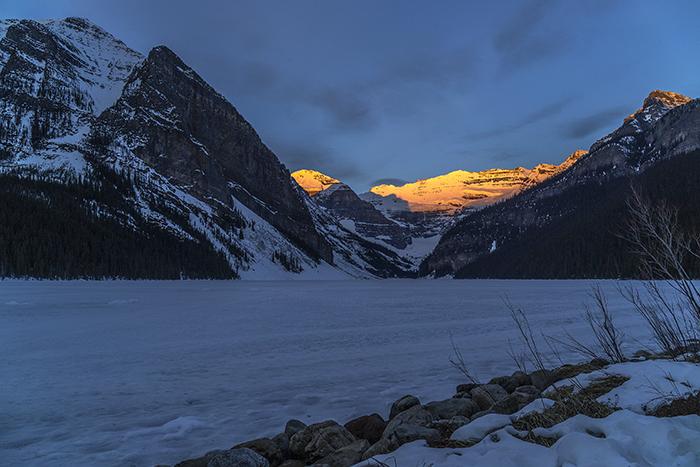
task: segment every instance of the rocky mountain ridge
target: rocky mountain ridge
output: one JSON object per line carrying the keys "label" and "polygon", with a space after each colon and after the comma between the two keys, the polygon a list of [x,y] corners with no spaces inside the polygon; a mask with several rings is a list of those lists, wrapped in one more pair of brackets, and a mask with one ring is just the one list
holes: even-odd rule
{"label": "rocky mountain ridge", "polygon": [[[0,173],[22,186],[17,203],[50,202],[55,190],[68,190],[64,208],[75,229],[111,225],[103,260],[98,259],[99,252],[70,243],[63,232],[52,231],[48,211],[37,209],[25,214],[22,225],[49,223],[45,233],[63,254],[52,258],[57,267],[47,267],[48,258],[33,236],[17,239],[9,228],[0,232],[0,247],[21,243],[20,254],[6,255],[0,269],[9,276],[31,276],[48,269],[59,277],[209,277],[205,269],[191,270],[192,258],[158,256],[143,246],[157,237],[159,242],[179,246],[219,264],[223,260],[227,264],[224,276],[266,278],[303,276],[326,277],[390,277],[407,274],[405,261],[394,252],[366,240],[342,226],[336,219],[315,211],[306,194],[291,181],[289,173],[235,108],[165,46],[154,47],[145,57],[83,18],[45,21],[5,20],[0,25],[0,111],[4,116],[0,132]],[[116,239],[134,236],[131,248],[149,260],[137,266],[117,259]],[[82,257],[80,267],[68,268],[65,264]],[[87,243],[97,242],[88,229],[84,233]],[[167,275],[159,266],[167,263]]]}
{"label": "rocky mountain ridge", "polygon": [[[633,266],[624,262],[624,247],[614,230],[623,227],[604,224],[619,221],[625,214],[625,201],[630,184],[641,184],[640,189],[654,192],[653,197],[676,197],[680,207],[685,200],[695,199],[691,180],[697,170],[692,153],[700,147],[700,102],[671,92],[653,91],[645,101],[641,109],[625,119],[620,127],[592,145],[588,153],[567,170],[503,202],[466,216],[445,233],[439,244],[421,265],[421,275],[455,275],[462,277],[614,277],[621,275],[634,276]],[[657,179],[678,178],[679,183],[658,184]],[[689,156],[678,160],[675,166],[661,163],[685,155]],[[691,190],[679,197],[675,190],[680,188]],[[593,218],[591,213],[598,213],[599,221]],[[546,264],[540,262],[546,256]]]}

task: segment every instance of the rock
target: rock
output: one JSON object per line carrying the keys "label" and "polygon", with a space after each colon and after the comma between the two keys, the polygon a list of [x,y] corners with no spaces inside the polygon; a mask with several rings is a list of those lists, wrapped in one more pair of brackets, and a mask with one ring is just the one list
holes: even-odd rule
{"label": "rock", "polygon": [[426,409],[419,405],[411,408],[401,413],[392,419],[387,425],[383,433],[383,437],[387,437],[395,431],[397,427],[403,424],[427,427],[433,420],[433,416]]}
{"label": "rock", "polygon": [[468,417],[460,416],[456,416],[449,419],[434,420],[429,426],[429,428],[433,428],[438,430],[443,434],[447,433],[451,433],[470,422],[470,420]]}
{"label": "rock", "polygon": [[482,386],[472,389],[471,393],[473,401],[477,404],[480,409],[484,410],[488,409],[497,402],[507,397],[507,392],[500,385],[492,384],[487,384]]}
{"label": "rock", "polygon": [[471,399],[467,398],[454,398],[446,400],[428,403],[424,408],[436,419],[449,419],[456,416],[470,417],[471,415],[479,410],[479,406]]}
{"label": "rock", "polygon": [[495,377],[490,380],[488,384],[495,384],[500,386],[504,388],[505,390],[505,385],[506,385],[510,382],[511,378],[512,377],[506,376],[498,376],[500,377]]}
{"label": "rock", "polygon": [[361,461],[363,454],[367,451],[371,444],[365,439],[360,439],[344,447],[337,450],[316,462],[313,466],[344,467],[349,467]]}
{"label": "rock", "polygon": [[272,438],[272,440],[279,448],[285,458],[288,457],[289,451],[289,436],[285,433],[281,433]]}
{"label": "rock", "polygon": [[464,384],[459,384],[456,388],[456,392],[459,393],[468,393],[474,388],[479,386],[479,384],[473,383],[468,383]]}
{"label": "rock", "polygon": [[403,424],[396,428],[388,439],[391,441],[395,440],[397,447],[407,443],[421,439],[431,442],[437,441],[441,439],[440,433],[438,430],[421,426],[407,424]]}
{"label": "rock", "polygon": [[471,398],[471,394],[468,392],[458,392],[452,397],[455,398]]}
{"label": "rock", "polygon": [[516,371],[510,376],[504,376],[493,378],[488,384],[496,384],[500,386],[504,389],[509,393],[512,393],[517,387],[525,385],[529,385],[531,381],[530,377],[525,373],[521,371]]}
{"label": "rock", "polygon": [[386,433],[378,442],[373,445],[363,454],[362,459],[366,460],[378,455],[394,451],[404,444],[421,439],[431,442],[435,442],[441,440],[441,435],[438,430],[421,426],[408,424],[403,424],[398,426],[388,434]]}
{"label": "rock", "polygon": [[519,404],[527,404],[536,399],[541,393],[539,389],[532,385],[519,386],[521,387],[516,388],[512,395],[518,398]]}
{"label": "rock", "polygon": [[284,433],[290,438],[295,434],[300,431],[306,428],[308,426],[303,422],[296,419],[291,419],[286,423]]}
{"label": "rock", "polygon": [[290,440],[290,452],[296,457],[312,462],[327,456],[337,450],[354,442],[355,438],[349,431],[332,420],[328,420],[320,423],[310,425],[301,431],[292,436]]}
{"label": "rock", "polygon": [[213,456],[208,462],[207,467],[269,467],[269,462],[262,456],[251,449],[243,448],[236,448],[225,451],[223,451]]}
{"label": "rock", "polygon": [[530,376],[525,373],[521,371],[517,371],[512,374],[507,383],[503,386],[507,392],[512,393],[516,389],[521,386],[531,385],[531,380]]}
{"label": "rock", "polygon": [[181,462],[175,465],[175,467],[207,467],[208,463],[214,456],[224,452],[220,450],[216,450],[208,453],[201,457],[193,459],[189,459]]}
{"label": "rock", "polygon": [[295,459],[289,459],[285,461],[278,467],[303,467],[306,465],[303,461]]}
{"label": "rock", "polygon": [[364,455],[362,459],[367,459],[379,454],[390,452],[396,449],[403,444],[420,439],[435,441],[441,438],[440,432],[433,428],[427,428],[433,421],[433,417],[430,412],[420,405],[416,405],[400,413],[390,421],[384,431],[381,439],[370,447]]}
{"label": "rock", "polygon": [[419,399],[411,395],[406,395],[394,402],[391,407],[389,419],[391,420],[400,413],[405,411],[410,408],[415,406],[420,405]]}
{"label": "rock", "polygon": [[371,444],[376,443],[381,437],[387,425],[386,421],[378,414],[375,413],[367,416],[362,416],[350,421],[343,426],[357,438],[367,440]]}
{"label": "rock", "polygon": [[264,457],[269,461],[271,467],[276,467],[284,461],[285,457],[279,445],[271,439],[267,438],[261,438],[242,443],[233,447],[233,449],[243,448],[247,448],[252,450]]}
{"label": "rock", "polygon": [[537,370],[529,374],[532,385],[541,391],[545,389],[551,385],[554,381],[554,379],[551,370]]}
{"label": "rock", "polygon": [[493,404],[491,411],[497,414],[512,414],[516,412],[521,406],[518,396],[511,394]]}

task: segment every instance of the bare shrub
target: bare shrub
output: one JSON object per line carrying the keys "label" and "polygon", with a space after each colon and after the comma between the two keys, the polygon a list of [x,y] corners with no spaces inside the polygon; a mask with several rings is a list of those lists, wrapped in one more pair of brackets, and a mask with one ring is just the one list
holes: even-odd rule
{"label": "bare shrub", "polygon": [[[634,254],[638,255],[640,262],[640,275],[647,281],[643,284],[647,294],[643,295],[631,285],[621,290],[622,294],[634,307],[647,322],[653,334],[655,342],[664,353],[674,358],[697,351],[698,327],[700,320],[700,292],[695,284],[687,267],[690,261],[700,261],[700,236],[685,232],[678,223],[678,210],[664,202],[653,204],[644,198],[634,188],[628,202],[629,217],[626,232],[623,236],[632,246]],[[663,290],[666,288],[674,293],[669,295]]]}
{"label": "bare shrub", "polygon": [[586,306],[583,316],[595,339],[595,346],[585,343],[572,335],[568,331],[564,331],[565,339],[551,337],[549,338],[569,350],[590,359],[602,359],[617,363],[626,361],[622,348],[624,334],[616,325],[605,295],[598,284],[592,288],[591,295],[594,301],[594,307]]}

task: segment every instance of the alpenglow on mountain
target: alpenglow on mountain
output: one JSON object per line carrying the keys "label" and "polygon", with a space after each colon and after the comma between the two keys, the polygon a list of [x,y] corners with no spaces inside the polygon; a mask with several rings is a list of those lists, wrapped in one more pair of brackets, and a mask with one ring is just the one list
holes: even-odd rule
{"label": "alpenglow on mountain", "polygon": [[252,277],[269,278],[302,275],[313,277],[387,277],[405,275],[409,265],[393,251],[370,242],[349,231],[328,214],[319,212],[247,121],[221,96],[167,47],[155,47],[145,57],[84,18],[45,21],[9,20],[0,21],[0,104],[4,117],[0,133],[0,174],[3,197],[0,232],[0,272],[1,276],[170,278],[193,277]]}
{"label": "alpenglow on mountain", "polygon": [[[675,201],[681,210],[698,201],[694,152],[700,147],[698,101],[667,91],[653,91],[619,128],[584,151],[575,151],[560,165],[540,164],[533,168],[497,169],[475,172],[461,170],[399,186],[379,185],[359,195],[340,180],[309,169],[290,173],[236,108],[166,46],[157,46],[144,56],[86,19],[68,18],[61,20],[0,20],[0,191],[0,276],[63,278],[371,278],[429,276],[482,277],[612,277],[632,274],[618,240],[594,216],[609,219],[624,218],[623,208],[630,182]],[[605,257],[591,266],[580,259]]]}
{"label": "alpenglow on mountain", "polygon": [[[665,203],[677,211],[683,229],[696,233],[700,224],[700,213],[697,208],[700,196],[700,102],[672,92],[656,90],[650,93],[639,110],[623,120],[621,126],[592,145],[588,153],[566,171],[512,198],[465,216],[446,232],[435,249],[420,265],[421,275],[490,278],[592,278],[639,277],[636,257],[625,237],[628,212],[627,202],[633,189],[651,203]],[[700,274],[700,264],[690,258],[688,269]]]}

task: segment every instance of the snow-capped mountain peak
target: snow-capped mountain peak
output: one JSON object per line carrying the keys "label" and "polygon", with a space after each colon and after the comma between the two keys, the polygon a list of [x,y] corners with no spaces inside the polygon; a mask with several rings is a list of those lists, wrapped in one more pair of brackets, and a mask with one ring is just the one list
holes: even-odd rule
{"label": "snow-capped mountain peak", "polygon": [[327,190],[342,183],[336,179],[318,171],[307,169],[303,169],[295,171],[291,174],[292,178],[298,183],[300,187],[312,197],[323,191]]}

